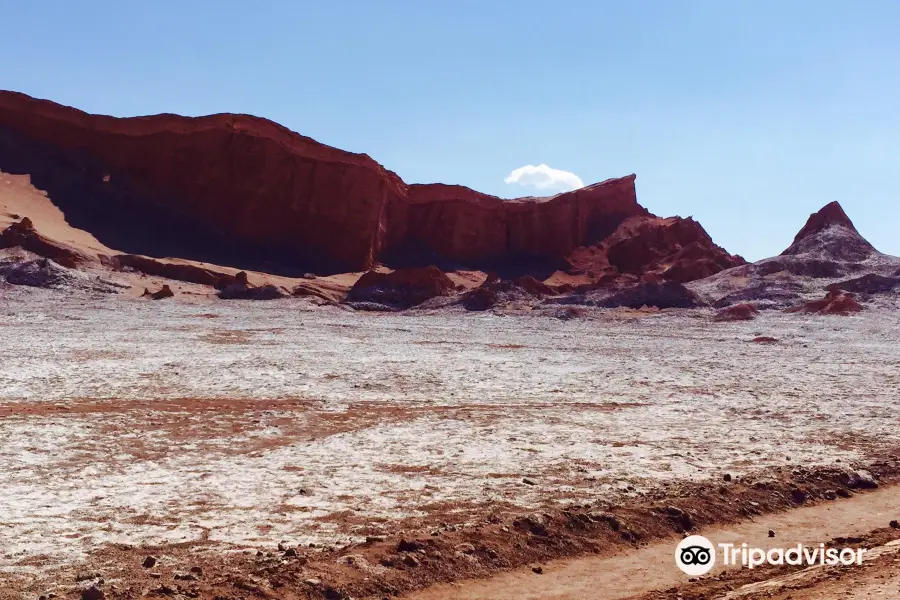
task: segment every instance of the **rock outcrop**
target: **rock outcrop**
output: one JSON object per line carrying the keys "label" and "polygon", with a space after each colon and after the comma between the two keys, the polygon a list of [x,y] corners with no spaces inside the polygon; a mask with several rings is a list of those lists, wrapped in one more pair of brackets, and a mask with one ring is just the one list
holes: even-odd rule
{"label": "rock outcrop", "polygon": [[653,273],[665,280],[683,283],[710,276],[722,270],[746,263],[741,257],[731,255],[715,244],[700,224],[690,218],[675,217],[666,219],[650,218],[632,218],[621,225],[606,242],[606,253],[609,263],[620,272],[638,275]]}
{"label": "rock outcrop", "polygon": [[761,312],[752,304],[743,303],[730,306],[718,311],[714,316],[713,320],[717,322],[748,321],[755,319]]}
{"label": "rock outcrop", "polygon": [[634,283],[621,284],[582,291],[576,290],[573,294],[547,300],[547,304],[579,305],[609,308],[626,308],[639,309],[643,307],[655,307],[660,309],[679,308],[694,308],[708,305],[705,301],[682,284],[672,281],[642,281]]}
{"label": "rock outcrop", "polygon": [[468,310],[475,311],[487,310],[496,306],[519,302],[533,303],[548,297],[558,295],[559,291],[529,276],[523,276],[510,280],[504,280],[492,273],[480,286],[465,293],[460,300],[461,305]]}
{"label": "rock outcrop", "polygon": [[880,253],[859,233],[838,202],[832,202],[810,216],[789,247],[778,256],[721,271],[710,277],[692,282],[689,286],[719,307],[737,303],[753,302],[760,308],[786,308],[819,298],[825,289],[877,293],[894,289],[893,274],[900,265],[900,259]]}
{"label": "rock outcrop", "polygon": [[862,311],[863,307],[856,301],[853,294],[838,292],[840,291],[829,291],[823,299],[814,300],[798,306],[787,309],[785,312],[795,312],[814,313],[828,315],[847,315]]}
{"label": "rock outcrop", "polygon": [[73,248],[45,237],[36,230],[32,222],[27,216],[21,219],[23,220],[10,224],[0,235],[0,249],[18,247],[42,257],[47,258],[66,268],[73,268],[80,264],[88,261],[87,256]]}
{"label": "rock outcrop", "polygon": [[700,224],[690,218],[673,217],[664,219],[649,215],[627,218],[612,233],[597,244],[577,248],[566,257],[574,272],[588,274],[599,281],[613,282],[622,274],[634,275],[639,278],[646,275],[655,275],[659,281],[667,280],[682,283],[706,277],[728,268],[745,264],[744,258],[732,255],[714,243]]}
{"label": "rock outcrop", "polygon": [[48,258],[39,256],[35,253],[17,247],[12,250],[3,250],[0,254],[0,282],[15,286],[22,286],[76,292],[118,293],[130,286],[124,284],[63,266]]}
{"label": "rock outcrop", "polygon": [[256,300],[274,300],[287,297],[290,295],[283,289],[271,284],[266,284],[259,286],[253,285],[249,282],[247,273],[242,271],[234,275],[234,281],[228,284],[218,292],[217,296],[221,299]]}
{"label": "rock outcrop", "polygon": [[288,297],[289,295],[286,291],[279,287],[271,284],[266,284],[259,286],[254,285],[249,282],[248,274],[244,271],[240,271],[233,276],[230,281],[223,281],[225,285],[221,286],[217,296],[221,299],[256,300],[273,300]]}
{"label": "rock outcrop", "polygon": [[877,252],[873,246],[861,236],[839,203],[835,201],[830,203],[811,215],[804,226],[795,237],[791,245],[783,252],[782,256],[812,255],[820,259],[850,262],[864,261]]}
{"label": "rock outcrop", "polygon": [[74,272],[67,268],[47,258],[38,258],[38,259],[19,262],[0,263],[0,277],[4,278],[9,284],[34,287],[59,289],[72,286],[75,279]]}
{"label": "rock outcrop", "polygon": [[155,292],[151,292],[149,289],[145,288],[144,292],[141,297],[147,297],[153,300],[159,300],[174,297],[175,295],[168,284],[164,284],[160,289]]}
{"label": "rock outcrop", "polygon": [[132,270],[148,275],[214,287],[220,290],[237,282],[236,276],[191,264],[166,262],[139,255],[129,255],[124,254],[102,259],[105,265],[118,270]]}
{"label": "rock outcrop", "polygon": [[[0,170],[27,174],[61,207],[74,227],[90,231],[101,243],[130,255],[169,256],[284,275],[370,269],[378,263],[407,267],[441,266],[498,269],[525,264],[516,274],[539,274],[533,267],[539,263],[548,275],[559,269],[633,272],[651,270],[672,281],[685,282],[743,262],[715,246],[699,225],[691,219],[657,219],[636,201],[634,175],[606,181],[552,197],[506,200],[450,184],[409,185],[366,155],[347,152],[318,143],[267,120],[247,115],[223,114],[192,118],[168,114],[131,118],[100,116],[12,92],[0,92]],[[187,281],[212,277],[191,275]],[[603,242],[618,231],[610,243]]]}
{"label": "rock outcrop", "polygon": [[650,282],[645,282],[620,290],[597,303],[598,306],[610,308],[624,307],[638,309],[645,306],[663,309],[670,308],[692,308],[704,306],[704,302],[695,294],[682,284],[675,282],[654,283]]}
{"label": "rock outcrop", "polygon": [[397,205],[398,212],[407,214],[398,221],[405,229],[389,236],[387,246],[403,248],[407,246],[424,247],[440,257],[476,264],[517,258],[564,257],[574,249],[604,239],[627,217],[650,214],[637,203],[634,185],[635,175],[609,180],[549,198],[525,198],[506,200],[476,192],[466,187],[436,184],[409,186],[408,202]]}
{"label": "rock outcrop", "polygon": [[863,276],[844,281],[833,283],[825,288],[829,291],[840,291],[864,294],[870,295],[891,293],[896,291],[900,291],[900,277],[896,274],[892,276],[887,276],[875,274],[868,274]]}
{"label": "rock outcrop", "polygon": [[[0,156],[0,169],[40,171],[45,175],[36,184],[52,196],[81,195],[78,201],[91,202],[91,192],[118,185],[125,186],[116,201],[165,212],[197,229],[197,235],[223,231],[231,245],[244,247],[277,263],[330,265],[341,270],[364,270],[393,252],[420,250],[448,260],[470,262],[502,261],[518,257],[563,256],[576,247],[603,239],[626,217],[649,214],[636,201],[633,176],[614,179],[549,198],[524,198],[507,201],[455,185],[409,185],[366,155],[347,152],[323,145],[267,120],[247,115],[223,114],[194,118],[167,114],[133,118],[100,116],[12,92],[0,92],[0,125],[6,145]],[[50,149],[83,159],[64,176],[40,164],[25,164],[15,145],[28,146],[32,163],[51,160]],[[134,254],[155,255],[152,247]]]}
{"label": "rock outcrop", "polygon": [[389,273],[374,271],[370,271],[362,275],[352,287],[347,295],[346,302],[357,308],[369,310],[400,310],[416,306],[434,297],[451,295],[457,291],[453,281],[439,269],[433,266],[422,268],[399,269]]}

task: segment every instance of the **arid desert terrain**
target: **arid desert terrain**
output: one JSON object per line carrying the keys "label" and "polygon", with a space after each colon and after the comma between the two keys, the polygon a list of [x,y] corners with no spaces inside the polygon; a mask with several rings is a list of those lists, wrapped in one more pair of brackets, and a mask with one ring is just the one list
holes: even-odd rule
{"label": "arid desert terrain", "polygon": [[[900,258],[881,253],[866,240],[837,201],[812,214],[781,254],[752,263],[720,247],[693,218],[655,216],[638,203],[632,174],[550,197],[503,200],[456,185],[409,185],[366,155],[346,153],[250,115],[113,119],[8,92],[0,94],[0,598],[93,600],[151,598],[255,599],[574,600],[827,599],[900,597],[900,419]],[[764,545],[805,543],[869,549],[869,559],[856,567],[723,568],[693,579],[675,569],[673,548],[692,534]]]}
{"label": "arid desert terrain", "polygon": [[[169,545],[206,558],[300,546],[314,557],[327,547],[349,556],[369,537],[425,537],[447,529],[466,532],[495,517],[503,522],[538,512],[557,513],[575,505],[615,507],[689,485],[718,485],[726,472],[736,478],[779,472],[867,466],[900,448],[895,402],[900,383],[900,318],[893,305],[850,317],[767,314],[752,322],[710,324],[711,311],[596,311],[576,320],[492,315],[363,315],[298,299],[182,304],[83,295],[63,298],[45,290],[18,289],[2,293],[0,371],[0,457],[3,577],[30,592],[66,594],[79,571],[98,571],[111,583],[134,572],[113,549],[167,557]],[[752,342],[759,336],[778,337],[775,343]],[[179,554],[172,567],[190,567]]]}

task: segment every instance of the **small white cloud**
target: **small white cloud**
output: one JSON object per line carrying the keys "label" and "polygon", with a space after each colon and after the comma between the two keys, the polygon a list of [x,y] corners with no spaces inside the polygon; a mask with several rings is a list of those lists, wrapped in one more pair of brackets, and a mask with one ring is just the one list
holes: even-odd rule
{"label": "small white cloud", "polygon": [[576,174],[566,171],[552,168],[545,164],[541,164],[536,166],[532,165],[523,166],[512,171],[504,180],[506,184],[516,184],[524,186],[530,186],[542,191],[550,191],[557,192],[574,190],[585,186],[583,182]]}

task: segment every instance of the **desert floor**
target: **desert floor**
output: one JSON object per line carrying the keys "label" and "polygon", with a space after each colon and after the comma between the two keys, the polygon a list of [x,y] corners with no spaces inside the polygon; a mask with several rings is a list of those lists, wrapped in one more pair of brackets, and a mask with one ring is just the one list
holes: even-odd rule
{"label": "desert floor", "polygon": [[[713,323],[705,311],[597,311],[575,320],[483,314],[362,314],[294,299],[265,302],[159,302],[15,288],[0,291],[0,579],[12,590],[68,592],[73,582],[57,583],[58,574],[92,564],[111,546],[154,547],[202,542],[202,552],[233,553],[271,549],[277,544],[330,547],[361,542],[368,536],[417,535],[436,527],[465,529],[495,511],[548,511],[586,501],[622,505],[667,486],[720,481],[724,472],[739,478],[784,469],[864,464],[900,447],[897,395],[900,388],[900,311],[872,309],[846,318],[768,312],[747,323]],[[757,336],[774,336],[776,343],[754,343]]]}

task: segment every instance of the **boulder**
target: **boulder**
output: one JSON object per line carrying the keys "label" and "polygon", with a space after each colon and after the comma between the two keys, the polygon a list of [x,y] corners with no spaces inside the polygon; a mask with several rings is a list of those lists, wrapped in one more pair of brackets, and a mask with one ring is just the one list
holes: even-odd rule
{"label": "boulder", "polygon": [[848,488],[857,489],[873,489],[879,486],[877,479],[868,470],[847,470],[839,474],[838,478],[841,484]]}
{"label": "boulder", "polygon": [[262,300],[273,300],[287,297],[289,294],[273,284],[267,284],[260,286],[253,286],[247,282],[245,273],[238,273],[238,277],[243,274],[243,278],[227,286],[218,292],[217,296],[221,299]]}
{"label": "boulder", "polygon": [[363,274],[351,288],[345,301],[351,305],[362,304],[366,306],[383,306],[390,310],[400,310],[412,307],[438,296],[450,296],[456,293],[456,287],[452,280],[437,267],[431,266],[423,268],[400,269],[390,272],[369,271]]}
{"label": "boulder", "polygon": [[863,276],[831,284],[826,287],[826,291],[835,292],[841,291],[845,292],[869,294],[869,295],[886,293],[890,293],[900,289],[900,277],[896,276],[886,276],[875,274],[868,274]]}
{"label": "boulder", "polygon": [[86,587],[85,587],[80,590],[80,594],[81,600],[104,600],[106,597],[106,595],[100,587],[96,584],[92,584]]}
{"label": "boulder", "polygon": [[471,311],[485,311],[497,305],[499,301],[499,296],[496,290],[489,286],[482,285],[465,293],[462,297],[460,302],[465,309]]}
{"label": "boulder", "polygon": [[158,291],[154,292],[150,292],[146,287],[141,297],[147,297],[153,300],[159,300],[167,298],[174,297],[174,293],[171,289],[169,285],[165,284]]}
{"label": "boulder", "polygon": [[713,320],[717,322],[740,321],[746,321],[755,319],[759,315],[759,311],[753,304],[743,303],[730,306],[720,310],[714,315]]}
{"label": "boulder", "polygon": [[0,265],[0,274],[9,284],[45,288],[62,288],[71,286],[75,283],[76,275],[72,270],[66,268],[47,258],[40,258],[21,262],[11,262]]}

